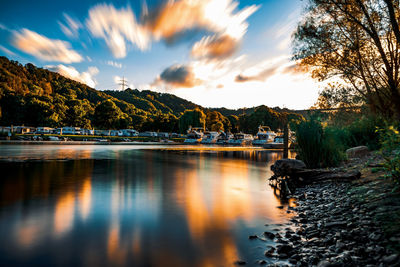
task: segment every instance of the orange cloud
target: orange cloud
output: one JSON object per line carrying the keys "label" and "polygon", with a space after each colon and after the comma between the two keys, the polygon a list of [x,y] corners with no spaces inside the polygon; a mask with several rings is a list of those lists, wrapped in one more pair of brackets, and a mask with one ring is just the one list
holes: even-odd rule
{"label": "orange cloud", "polygon": [[46,37],[35,32],[31,31],[27,29],[24,29],[20,32],[14,33],[14,37],[13,42],[15,47],[42,60],[49,61],[56,61],[66,63],[80,62],[83,60],[82,56],[75,51],[71,49],[69,43],[61,40],[50,39]]}
{"label": "orange cloud", "polygon": [[217,58],[221,59],[229,57],[236,51],[239,45],[239,41],[229,36],[230,35],[219,36],[213,35],[215,36],[210,36],[202,38],[202,40],[196,43],[192,48],[191,55],[196,58],[211,59]]}
{"label": "orange cloud", "polygon": [[180,65],[174,65],[165,69],[160,75],[157,79],[156,82],[157,83],[163,82],[173,86],[174,87],[179,87],[190,88],[201,84],[202,82],[201,80],[196,78],[191,67],[190,66]]}
{"label": "orange cloud", "polygon": [[[104,39],[113,54],[117,58],[122,58],[126,56],[127,52],[127,42],[134,44],[141,50],[147,49],[150,45],[152,39],[158,40],[162,39],[169,43],[173,43],[178,37],[194,31],[203,30],[212,33],[219,37],[211,36],[204,38],[197,44],[198,50],[201,46],[210,45],[209,52],[206,56],[204,51],[201,55],[210,58],[214,55],[218,57],[221,55],[224,57],[231,55],[238,46],[237,44],[242,38],[247,31],[248,25],[246,19],[256,11],[260,7],[253,5],[237,11],[238,3],[232,0],[177,0],[175,1],[167,1],[149,11],[146,7],[143,9],[140,22],[137,21],[134,14],[130,8],[123,9],[116,9],[114,6],[105,4],[97,5],[89,10],[89,17],[86,21],[86,25],[93,36]],[[218,52],[216,46],[227,46],[224,52]]]}

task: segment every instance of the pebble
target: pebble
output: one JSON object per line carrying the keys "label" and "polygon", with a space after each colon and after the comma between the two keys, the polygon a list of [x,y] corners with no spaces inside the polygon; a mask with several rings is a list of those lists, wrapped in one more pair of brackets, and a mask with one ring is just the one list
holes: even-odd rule
{"label": "pebble", "polygon": [[[373,220],[376,208],[370,207],[365,203],[354,203],[352,197],[355,193],[350,190],[351,185],[344,183],[325,183],[311,185],[297,189],[295,196],[298,207],[289,209],[293,215],[286,229],[281,229],[275,232],[264,232],[264,236],[276,243],[276,247],[269,246],[265,252],[265,256],[269,258],[268,262],[274,262],[272,266],[279,266],[283,262],[289,266],[316,266],[320,267],[337,266],[400,266],[400,256],[385,248],[384,235],[378,224],[376,226]],[[280,210],[284,206],[278,206]]]}

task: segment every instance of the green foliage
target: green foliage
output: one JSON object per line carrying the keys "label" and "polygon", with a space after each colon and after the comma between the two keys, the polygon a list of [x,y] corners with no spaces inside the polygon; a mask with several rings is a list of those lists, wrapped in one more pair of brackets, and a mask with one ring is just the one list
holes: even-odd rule
{"label": "green foliage", "polygon": [[94,111],[94,123],[97,128],[106,129],[116,129],[127,128],[132,120],[128,115],[122,112],[112,100],[109,99],[104,101],[97,105]]}
{"label": "green foliage", "polygon": [[319,168],[337,166],[344,158],[344,154],[340,147],[338,142],[332,130],[323,128],[320,122],[313,120],[305,121],[298,124],[296,128],[296,136],[298,147],[299,156],[309,168]]}
{"label": "green foliage", "polygon": [[281,114],[275,111],[268,107],[264,106],[259,106],[261,107],[256,108],[254,112],[247,116],[240,116],[240,128],[244,131],[249,133],[256,134],[258,130],[258,125],[266,125],[270,127],[274,131],[278,130],[283,128],[283,118]]}
{"label": "green foliage", "polygon": [[186,110],[183,115],[179,118],[179,131],[182,133],[186,133],[187,129],[191,126],[192,127],[200,127],[204,128],[205,124],[206,116],[203,111],[197,108],[193,110]]}
{"label": "green foliage", "polygon": [[381,151],[381,155],[385,158],[384,169],[388,172],[388,176],[395,180],[398,183],[400,183],[400,138],[399,127],[390,126],[385,128],[384,128],[377,131],[380,135]]}

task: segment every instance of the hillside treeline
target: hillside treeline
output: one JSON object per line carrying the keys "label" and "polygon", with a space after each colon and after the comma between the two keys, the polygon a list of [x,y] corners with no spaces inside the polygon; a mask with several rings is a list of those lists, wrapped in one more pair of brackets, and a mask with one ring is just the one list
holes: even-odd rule
{"label": "hillside treeline", "polygon": [[186,132],[189,126],[205,127],[210,130],[241,131],[252,133],[257,132],[258,125],[268,125],[274,130],[281,129],[283,124],[287,119],[302,120],[301,116],[293,113],[280,111],[263,106],[248,109],[232,110],[223,108],[219,109],[207,109],[171,94],[162,93],[146,90],[127,89],[123,91],[99,91],[80,83],[48,70],[36,67],[32,64],[22,65],[15,61],[11,61],[4,57],[0,57],[0,125],[20,125],[56,127],[65,126],[73,126],[85,128],[108,129],[132,128],[142,131]]}

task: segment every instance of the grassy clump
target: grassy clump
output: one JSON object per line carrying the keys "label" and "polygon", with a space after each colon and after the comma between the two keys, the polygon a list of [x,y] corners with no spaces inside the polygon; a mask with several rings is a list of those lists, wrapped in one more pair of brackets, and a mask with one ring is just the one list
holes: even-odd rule
{"label": "grassy clump", "polygon": [[338,139],[338,135],[333,128],[324,128],[320,122],[312,118],[311,120],[305,121],[297,125],[296,130],[297,146],[300,159],[302,159],[309,168],[320,168],[337,166],[341,161],[345,159],[345,155],[343,152],[343,146]]}
{"label": "grassy clump", "polygon": [[383,167],[387,173],[387,176],[394,180],[398,183],[400,183],[400,133],[397,127],[393,126],[388,126],[388,127],[378,130],[380,134],[381,154],[385,160]]}

